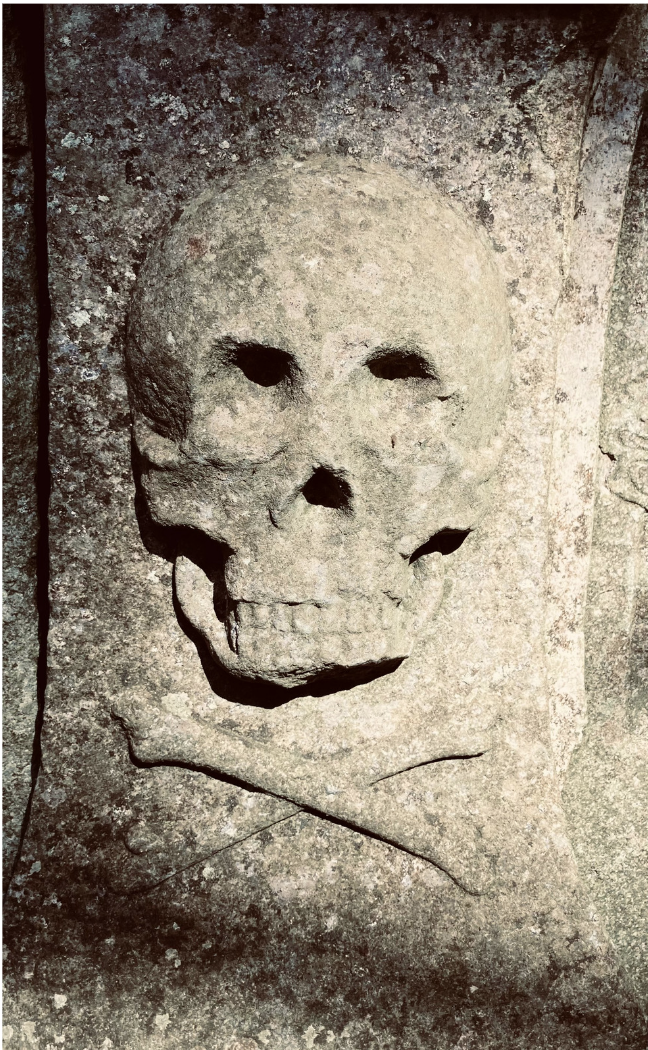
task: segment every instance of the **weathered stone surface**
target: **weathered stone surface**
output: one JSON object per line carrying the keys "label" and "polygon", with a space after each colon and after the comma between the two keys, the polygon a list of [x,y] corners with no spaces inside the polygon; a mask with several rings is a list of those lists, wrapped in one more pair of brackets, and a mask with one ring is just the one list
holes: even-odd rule
{"label": "weathered stone surface", "polygon": [[546,635],[548,669],[552,706],[552,734],[557,770],[564,773],[586,720],[584,668],[584,626],[594,509],[600,411],[602,402],[605,337],[625,192],[648,75],[648,25],[644,8],[637,8],[620,22],[592,98],[581,144],[575,211],[570,234],[568,270],[557,314],[559,337],[556,360],[556,401],[548,511],[551,524]]}
{"label": "weathered stone surface", "polygon": [[38,529],[36,481],[38,429],[39,337],[33,206],[33,173],[22,50],[13,12],[10,6],[3,10],[3,254],[3,487],[4,509],[3,538],[3,740],[3,862],[5,879],[12,869],[31,786],[31,766],[37,708],[38,617],[36,603],[36,552]]}
{"label": "weathered stone surface", "polygon": [[573,758],[566,795],[577,857],[591,893],[637,989],[645,1000],[648,991],[648,710],[646,637],[648,578],[648,536],[646,532],[648,417],[648,123],[644,117],[629,185],[615,276],[613,301],[608,330],[592,559],[589,583],[586,656],[589,723],[583,744]]}
{"label": "weathered stone surface", "polygon": [[[645,1032],[637,1004],[618,974],[616,956],[579,877],[567,834],[554,755],[568,753],[576,735],[573,722],[551,733],[553,701],[546,669],[547,557],[553,526],[547,511],[554,446],[556,359],[565,319],[557,307],[564,294],[591,79],[612,24],[588,16],[444,9],[51,6],[48,15],[52,332],[52,619],[44,759],[23,866],[13,891],[9,941],[10,1039],[77,1046],[276,1047],[573,1047],[644,1046]],[[197,272],[210,281],[209,239],[193,228],[192,201],[283,169],[297,182],[308,165],[330,163],[336,179],[357,164],[392,169],[422,199],[442,199],[486,250],[507,292],[512,361],[502,446],[488,513],[458,548],[438,552],[446,580],[440,610],[412,634],[411,653],[389,673],[330,692],[301,685],[287,698],[231,693],[209,671],[173,607],[173,563],[153,489],[143,484],[136,516],[137,457],[170,453],[170,483],[178,436],[159,426],[131,432],[124,354],[133,285],[141,302],[163,271],[143,258],[170,225],[172,242],[187,233]],[[155,290],[142,339],[162,323],[163,346],[191,352],[204,333],[187,284],[169,318],[166,304],[183,285],[174,280]],[[420,273],[401,291],[386,253],[384,288],[367,273],[367,325],[393,318],[380,304],[395,295],[421,297]],[[130,356],[135,416],[151,402],[135,384],[150,379],[173,388],[179,364],[171,352],[152,369]],[[280,334],[296,355],[311,332],[292,317]],[[488,380],[482,388],[486,432],[499,415]],[[399,405],[380,408],[390,446]],[[251,446],[271,430],[271,421],[245,428]],[[246,269],[251,252],[232,237],[232,256]],[[175,510],[186,511],[187,487],[175,485]],[[332,295],[321,295],[330,329],[335,327]],[[317,431],[316,413],[306,411],[305,442]],[[450,318],[459,332],[471,310],[469,303]],[[405,445],[403,473],[419,453]],[[417,408],[406,404],[401,433]],[[403,307],[395,334],[411,320]],[[286,217],[273,213],[276,238]],[[205,485],[204,504],[220,509]]]}

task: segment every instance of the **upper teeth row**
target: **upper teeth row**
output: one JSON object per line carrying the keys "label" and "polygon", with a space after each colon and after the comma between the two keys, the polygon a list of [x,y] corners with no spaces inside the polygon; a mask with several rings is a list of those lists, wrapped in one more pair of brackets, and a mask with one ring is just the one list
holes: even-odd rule
{"label": "upper teeth row", "polygon": [[263,628],[283,632],[295,632],[305,635],[334,632],[357,633],[377,630],[390,631],[398,625],[398,608],[393,602],[381,600],[371,601],[367,599],[351,599],[347,601],[339,600],[326,605],[311,603],[288,604],[283,602],[263,603],[239,601],[229,615],[239,628]]}

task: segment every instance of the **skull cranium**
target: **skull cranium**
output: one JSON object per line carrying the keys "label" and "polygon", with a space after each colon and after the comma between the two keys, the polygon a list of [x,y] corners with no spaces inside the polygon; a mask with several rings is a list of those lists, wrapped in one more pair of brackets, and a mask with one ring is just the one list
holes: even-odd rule
{"label": "skull cranium", "polygon": [[179,605],[217,665],[239,678],[297,689],[317,682],[387,672],[410,654],[419,627],[437,610],[442,594],[442,559],[438,537],[469,532],[481,517],[482,489],[498,458],[497,428],[508,386],[508,321],[505,302],[488,248],[473,228],[437,194],[387,167],[327,157],[313,157],[305,162],[284,161],[262,166],[218,193],[209,192],[190,205],[149,257],[139,277],[128,328],[127,361],[141,488],[153,522],[179,531],[174,585]]}

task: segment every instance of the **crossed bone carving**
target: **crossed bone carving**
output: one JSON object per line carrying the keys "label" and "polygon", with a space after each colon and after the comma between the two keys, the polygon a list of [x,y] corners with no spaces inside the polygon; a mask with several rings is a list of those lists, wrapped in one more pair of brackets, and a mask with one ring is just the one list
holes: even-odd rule
{"label": "crossed bone carving", "polygon": [[314,761],[244,738],[220,728],[207,727],[191,718],[180,718],[132,698],[113,707],[113,714],[126,732],[133,760],[144,766],[177,765],[236,782],[244,788],[263,792],[285,803],[282,819],[302,810],[374,838],[435,865],[470,895],[482,895],[493,880],[491,858],[475,844],[476,829],[469,815],[453,814],[452,833],[447,842],[444,829],[405,808],[381,786],[389,779],[417,767],[449,759],[479,757],[492,748],[491,730],[465,734],[439,735],[435,741],[424,744],[415,737],[390,740],[388,752],[372,752],[368,771],[365,751],[362,762],[358,752],[341,760]]}

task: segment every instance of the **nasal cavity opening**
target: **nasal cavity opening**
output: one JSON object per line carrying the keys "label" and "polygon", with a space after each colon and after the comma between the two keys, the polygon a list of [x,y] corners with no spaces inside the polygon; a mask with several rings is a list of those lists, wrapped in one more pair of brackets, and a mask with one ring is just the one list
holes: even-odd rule
{"label": "nasal cavity opening", "polygon": [[302,494],[308,503],[312,505],[326,507],[350,513],[352,500],[352,493],[349,484],[343,479],[327,468],[320,467],[313,474],[303,487]]}
{"label": "nasal cavity opening", "polygon": [[411,565],[420,558],[426,555],[436,552],[446,555],[454,553],[462,544],[468,535],[470,530],[460,530],[447,528],[440,531],[413,552],[409,560]]}

